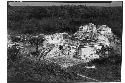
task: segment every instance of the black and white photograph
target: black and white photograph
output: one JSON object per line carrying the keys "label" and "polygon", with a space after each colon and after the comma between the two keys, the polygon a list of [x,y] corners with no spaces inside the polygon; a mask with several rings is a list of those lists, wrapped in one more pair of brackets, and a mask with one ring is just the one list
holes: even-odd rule
{"label": "black and white photograph", "polygon": [[122,45],[123,23],[123,1],[7,1],[7,83],[61,83],[73,83],[96,82],[121,82],[122,57]]}

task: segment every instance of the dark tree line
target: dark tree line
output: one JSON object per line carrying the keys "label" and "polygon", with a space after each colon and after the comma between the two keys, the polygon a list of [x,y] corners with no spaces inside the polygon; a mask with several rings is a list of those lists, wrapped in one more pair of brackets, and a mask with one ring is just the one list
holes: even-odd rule
{"label": "dark tree line", "polygon": [[113,31],[116,35],[121,36],[122,34],[122,24],[123,18],[122,20],[123,11],[122,7],[89,7],[80,5],[78,6],[74,6],[66,5],[64,6],[34,6],[36,7],[30,6],[17,6],[19,7],[13,6],[8,6],[8,30],[17,31],[23,33],[33,34],[34,33],[47,33],[62,32],[66,31],[65,32],[73,33],[76,32],[77,28],[81,25],[89,23],[93,23],[97,25],[105,24],[112,28]]}

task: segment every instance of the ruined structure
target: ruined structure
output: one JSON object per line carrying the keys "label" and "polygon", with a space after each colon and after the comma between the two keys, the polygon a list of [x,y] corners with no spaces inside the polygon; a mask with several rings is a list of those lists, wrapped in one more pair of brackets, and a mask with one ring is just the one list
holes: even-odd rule
{"label": "ruined structure", "polygon": [[[112,40],[116,39],[112,37],[114,37],[114,35],[111,30],[112,29],[105,25],[103,25],[97,26],[91,23],[87,24],[89,25],[80,26],[77,32],[72,35],[70,35],[67,33],[58,33],[47,35],[45,35],[43,34],[36,37],[40,37],[44,38],[44,40],[41,45],[38,46],[39,54],[36,58],[42,60],[46,59],[49,60],[53,60],[55,62],[60,64],[64,66],[68,65],[69,66],[73,65],[77,63],[81,62],[85,63],[95,59],[99,59],[101,57],[105,57],[105,55],[107,56],[109,52],[108,50],[104,50],[104,49],[108,49],[112,47],[113,45],[111,40]],[[26,48],[26,46],[23,46],[25,47],[21,49],[25,51],[22,51],[22,53],[24,53],[31,54],[29,50],[29,49]],[[9,43],[12,44],[12,43],[9,39],[8,41],[8,46],[11,47],[9,44]],[[10,40],[10,37],[9,38]]]}

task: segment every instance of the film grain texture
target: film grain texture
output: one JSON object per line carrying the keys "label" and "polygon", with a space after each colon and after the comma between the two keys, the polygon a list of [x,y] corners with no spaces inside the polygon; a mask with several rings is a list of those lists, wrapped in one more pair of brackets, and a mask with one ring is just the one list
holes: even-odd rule
{"label": "film grain texture", "polygon": [[18,2],[8,1],[7,10],[7,79],[8,83],[12,83],[39,82],[43,83],[46,82],[65,82],[63,83],[69,82],[73,83],[86,82],[121,82],[121,75],[122,53],[121,55],[122,49],[122,39],[123,13],[122,2],[114,1],[110,1],[106,2],[106,1],[101,2],[101,1],[96,2],[92,1],[92,2],[88,1],[80,2],[75,1],[45,2]]}

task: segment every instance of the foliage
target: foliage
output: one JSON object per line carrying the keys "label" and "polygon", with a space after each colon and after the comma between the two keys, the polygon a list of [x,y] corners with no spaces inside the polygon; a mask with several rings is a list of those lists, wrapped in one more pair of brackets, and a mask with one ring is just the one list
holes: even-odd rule
{"label": "foliage", "polygon": [[113,32],[114,33],[120,37],[121,37],[122,33],[122,14],[123,12],[122,7],[89,7],[80,5],[78,6],[72,6],[66,5],[68,6],[51,6],[45,7],[47,6],[39,7],[38,6],[36,7],[29,6],[27,7],[22,6],[16,7],[8,6],[8,29],[11,30],[20,32],[25,33],[31,34],[36,33],[44,33],[61,32],[67,32],[72,33],[76,32],[78,26],[79,26],[84,23],[84,24],[93,23],[97,25],[102,24],[104,24],[112,28]]}

